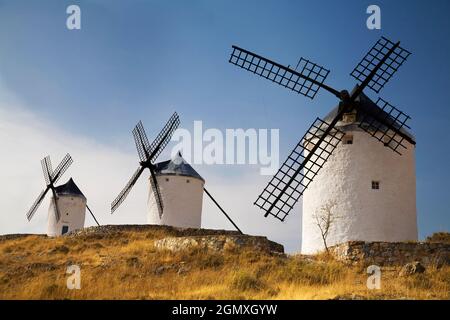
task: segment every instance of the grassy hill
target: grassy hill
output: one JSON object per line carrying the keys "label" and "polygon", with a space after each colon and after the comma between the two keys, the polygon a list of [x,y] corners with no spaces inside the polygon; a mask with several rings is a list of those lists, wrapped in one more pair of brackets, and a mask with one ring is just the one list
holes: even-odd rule
{"label": "grassy hill", "polygon": [[[13,235],[0,237],[0,299],[320,299],[349,298],[390,299],[450,299],[450,267],[428,267],[425,273],[404,277],[398,277],[399,267],[382,268],[381,290],[368,290],[366,286],[366,268],[361,266],[348,266],[321,255],[312,257],[283,255],[249,247],[231,247],[219,252],[193,248],[175,252],[156,248],[153,241],[170,236],[224,234],[220,231],[196,230],[182,230],[166,227],[144,226],[108,227],[90,228],[79,233],[54,239],[39,235]],[[65,274],[68,265],[78,264],[81,269],[81,290],[67,290],[66,283],[69,274]]]}

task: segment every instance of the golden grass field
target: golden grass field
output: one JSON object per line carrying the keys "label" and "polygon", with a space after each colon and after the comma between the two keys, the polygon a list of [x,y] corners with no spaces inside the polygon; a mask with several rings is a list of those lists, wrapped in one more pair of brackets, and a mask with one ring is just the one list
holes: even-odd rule
{"label": "golden grass field", "polygon": [[[192,250],[176,253],[158,250],[153,245],[154,240],[166,236],[163,230],[133,231],[119,231],[106,236],[90,234],[73,237],[62,237],[55,239],[34,235],[0,241],[0,299],[330,299],[337,298],[400,299],[450,299],[450,266],[440,268],[428,267],[425,273],[406,277],[398,277],[399,267],[382,268],[381,290],[368,290],[366,286],[367,273],[365,267],[347,266],[323,255],[310,258],[299,256],[274,255],[250,250],[230,250],[220,253]],[[69,276],[66,272],[67,265],[78,264],[81,268],[81,290],[67,290],[66,281]]]}

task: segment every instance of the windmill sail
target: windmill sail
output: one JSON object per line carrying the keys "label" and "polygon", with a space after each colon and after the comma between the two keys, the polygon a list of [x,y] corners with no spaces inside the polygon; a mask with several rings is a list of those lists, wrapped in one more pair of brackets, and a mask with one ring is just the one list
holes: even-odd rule
{"label": "windmill sail", "polygon": [[40,194],[35,201],[27,213],[26,216],[29,222],[31,220],[37,209],[40,205],[49,189],[50,188],[45,188],[47,189],[42,190]]}
{"label": "windmill sail", "polygon": [[359,125],[359,127],[378,140],[395,152],[401,155],[401,151],[407,148],[405,141],[415,145],[415,142],[409,134],[405,130],[405,128],[410,129],[406,122],[410,119],[410,117],[381,98],[380,97],[376,103],[378,108],[368,109],[370,108],[359,108],[359,112],[363,115]]}
{"label": "windmill sail", "polygon": [[151,170],[150,184],[153,192],[158,209],[159,217],[161,218],[163,214],[163,208],[164,210],[163,204],[162,197],[158,182],[157,181],[156,176],[154,172],[154,170]]}
{"label": "windmill sail", "polygon": [[136,147],[140,160],[140,161],[144,162],[148,160],[149,156],[148,152],[149,146],[148,139],[144,129],[141,121],[139,121],[135,128],[132,131],[135,142]]}
{"label": "windmill sail", "polygon": [[328,130],[331,125],[318,118],[317,118],[296,146],[278,171],[273,177],[255,202],[255,204],[266,212],[266,216],[270,214],[283,222],[287,216],[302,195],[304,191],[313,180],[344,136],[343,132],[337,129]]}
{"label": "windmill sail", "polygon": [[120,205],[125,199],[135,184],[142,173],[146,167],[140,166],[135,172],[132,176],[129,181],[119,194],[112,203],[111,206],[111,213],[113,213]]}
{"label": "windmill sail", "polygon": [[47,185],[48,185],[51,183],[53,170],[52,167],[51,161],[49,156],[46,156],[45,158],[41,160],[41,164],[45,180]]}
{"label": "windmill sail", "polygon": [[66,155],[55,170],[52,174],[52,182],[53,184],[57,182],[62,176],[65,172],[70,166],[73,162],[72,158],[71,158],[70,154],[66,154]]}
{"label": "windmill sail", "polygon": [[321,87],[332,92],[335,96],[340,94],[336,91],[323,84],[330,71],[308,60],[301,58],[298,66],[301,70],[300,72],[284,66],[247,50],[234,46],[230,57],[229,62],[246,70],[254,73],[262,77],[272,81],[293,91],[303,95],[311,99],[313,99]]}
{"label": "windmill sail", "polygon": [[[382,36],[373,47],[369,51],[358,64],[351,73],[352,78],[353,77],[361,83],[363,83],[373,70],[377,68],[375,75],[370,80],[367,85],[370,88],[375,92],[378,93],[398,70],[403,63],[407,60],[411,53],[393,42]],[[377,66],[383,58],[391,49],[394,49],[392,53],[378,69]]]}
{"label": "windmill sail", "polygon": [[150,144],[143,125],[140,120],[132,131],[140,161],[140,167],[135,172],[127,184],[111,204],[111,213],[113,213],[120,205],[124,201],[134,185],[146,167],[150,170],[151,175],[150,184],[155,195],[160,217],[163,215],[163,203],[158,183],[155,177],[154,168],[153,164],[170,141],[173,133],[178,127],[180,121],[177,113],[175,112],[170,118],[155,140]]}
{"label": "windmill sail", "polygon": [[170,141],[171,138],[174,132],[178,127],[180,123],[179,117],[176,111],[171,117],[158,135],[155,139],[151,144],[148,150],[151,158],[150,160],[153,164]]}
{"label": "windmill sail", "polygon": [[48,191],[51,190],[53,195],[52,199],[54,203],[56,218],[58,222],[60,218],[60,215],[57,203],[57,198],[54,184],[58,181],[73,162],[70,154],[66,154],[66,155],[55,170],[53,172],[50,157],[48,156],[41,160],[41,164],[45,181],[46,183],[46,188],[42,191],[29,210],[26,215],[27,219],[30,221],[34,215]]}

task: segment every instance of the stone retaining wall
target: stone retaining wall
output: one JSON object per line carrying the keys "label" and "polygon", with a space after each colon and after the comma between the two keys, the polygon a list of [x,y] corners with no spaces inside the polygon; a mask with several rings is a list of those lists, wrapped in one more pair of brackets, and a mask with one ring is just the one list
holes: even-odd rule
{"label": "stone retaining wall", "polygon": [[330,251],[337,260],[352,264],[375,264],[380,266],[385,265],[401,265],[415,261],[419,261],[424,265],[432,265],[441,266],[444,264],[450,265],[450,244],[442,243],[414,242],[402,242],[398,243],[382,242],[374,242],[352,241],[331,247]]}
{"label": "stone retaining wall", "polygon": [[195,248],[204,249],[215,251],[219,251],[237,248],[251,247],[252,250],[268,252],[284,253],[284,249],[282,245],[271,241],[264,237],[259,236],[237,235],[212,235],[210,236],[200,236],[178,237],[168,237],[155,241],[155,246],[159,249],[165,249],[173,251],[177,251]]}

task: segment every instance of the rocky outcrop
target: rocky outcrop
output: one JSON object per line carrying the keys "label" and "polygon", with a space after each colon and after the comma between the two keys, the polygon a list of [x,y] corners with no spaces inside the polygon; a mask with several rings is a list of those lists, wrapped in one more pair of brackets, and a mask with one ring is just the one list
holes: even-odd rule
{"label": "rocky outcrop", "polygon": [[450,264],[450,244],[442,243],[414,242],[374,242],[352,241],[331,247],[330,252],[337,260],[351,264],[373,264],[381,266],[388,265],[403,265],[416,261],[425,266],[431,265],[440,266]]}
{"label": "rocky outcrop", "polygon": [[403,277],[412,275],[425,272],[425,268],[421,263],[416,261],[416,262],[411,263],[407,263],[407,264],[403,266],[399,273],[399,276]]}
{"label": "rocky outcrop", "polygon": [[254,250],[258,251],[280,253],[284,253],[284,247],[280,244],[270,241],[266,237],[245,235],[236,231],[207,229],[185,228],[178,228],[169,226],[157,225],[104,225],[106,226],[91,227],[78,230],[69,233],[64,237],[103,238],[114,237],[119,234],[123,234],[124,241],[126,241],[126,232],[147,232],[151,233],[151,238],[154,238],[155,248],[177,251],[194,248],[205,249],[215,251],[220,251],[235,248],[241,248],[250,247]]}
{"label": "rocky outcrop", "polygon": [[19,239],[28,237],[33,236],[42,237],[46,237],[46,235],[42,235],[28,234],[6,234],[4,235],[0,235],[0,242],[3,241]]}
{"label": "rocky outcrop", "polygon": [[180,228],[162,225],[152,225],[147,224],[143,225],[112,225],[94,226],[73,231],[66,234],[65,237],[71,237],[90,236],[94,235],[101,236],[106,236],[123,232],[150,232],[155,233],[159,232],[170,235],[177,236],[190,236],[213,235],[220,235],[224,234],[229,235],[239,235],[239,231],[222,230],[208,229],[186,228]]}
{"label": "rocky outcrop", "polygon": [[252,248],[252,250],[267,252],[283,253],[284,249],[282,245],[271,241],[265,237],[242,235],[211,235],[207,236],[172,237],[165,238],[155,241],[155,247],[159,249],[164,249],[174,251],[180,251],[195,248],[216,251],[220,251],[238,248],[239,249],[247,247]]}

